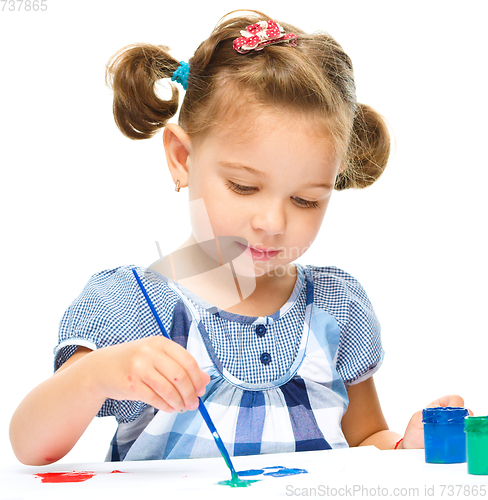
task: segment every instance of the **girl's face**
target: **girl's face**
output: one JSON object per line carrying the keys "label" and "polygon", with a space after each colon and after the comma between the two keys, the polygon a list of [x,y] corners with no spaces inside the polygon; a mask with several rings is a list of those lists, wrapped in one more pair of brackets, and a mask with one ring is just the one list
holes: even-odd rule
{"label": "girl's face", "polygon": [[[247,240],[249,247],[246,251],[253,257],[255,277],[281,275],[286,271],[287,265],[302,255],[310,246],[318,234],[334,185],[340,162],[330,138],[321,134],[316,120],[295,116],[288,111],[259,112],[246,123],[236,123],[229,127],[211,131],[200,143],[193,148],[187,159],[189,196],[190,201],[203,199],[214,235],[239,237]],[[207,239],[198,224],[192,224],[193,235],[197,242]]]}

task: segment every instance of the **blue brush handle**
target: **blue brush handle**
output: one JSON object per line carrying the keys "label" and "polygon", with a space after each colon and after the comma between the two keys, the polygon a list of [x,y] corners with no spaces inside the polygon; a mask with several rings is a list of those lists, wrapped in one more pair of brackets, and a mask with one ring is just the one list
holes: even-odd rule
{"label": "blue brush handle", "polygon": [[[198,398],[199,402],[199,410],[211,433],[215,440],[216,444],[232,474],[233,478],[237,477],[237,473],[236,473],[228,453],[219,434],[218,433],[204,404],[200,398]],[[162,322],[157,313],[153,304],[134,268],[132,271],[141,290],[150,308],[163,335],[170,340],[172,340],[166,331]]]}

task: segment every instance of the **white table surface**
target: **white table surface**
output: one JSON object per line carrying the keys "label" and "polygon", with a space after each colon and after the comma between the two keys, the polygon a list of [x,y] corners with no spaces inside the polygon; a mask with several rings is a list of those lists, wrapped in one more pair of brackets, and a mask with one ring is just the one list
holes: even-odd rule
{"label": "white table surface", "polygon": [[[443,498],[488,498],[488,476],[478,476],[467,474],[467,464],[425,464],[423,450],[411,450],[380,451],[373,447],[270,455],[236,457],[232,458],[236,471],[274,466],[306,469],[309,473],[285,477],[255,476],[259,481],[247,488],[233,488],[217,485],[218,481],[230,479],[230,474],[222,458],[181,460],[105,463],[57,464],[41,467],[18,465],[0,468],[0,499],[53,499],[62,498],[68,500],[128,499],[199,498],[264,498],[277,496],[287,498],[316,497]],[[94,471],[96,476],[82,483],[68,483],[54,484],[44,483],[34,474],[45,472],[65,472],[69,471]],[[126,474],[109,474],[114,470],[120,470]]]}

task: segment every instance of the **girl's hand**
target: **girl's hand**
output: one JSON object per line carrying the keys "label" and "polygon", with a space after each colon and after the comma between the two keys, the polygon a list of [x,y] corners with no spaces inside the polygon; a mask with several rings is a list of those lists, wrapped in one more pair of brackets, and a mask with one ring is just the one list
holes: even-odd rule
{"label": "girl's hand", "polygon": [[[398,448],[424,448],[424,433],[422,419],[422,411],[418,411],[412,416],[406,429],[404,437]],[[447,395],[436,400],[428,405],[427,408],[436,407],[444,407],[448,406],[455,407],[464,407],[464,402],[463,398],[457,395]],[[470,415],[473,415],[472,411],[468,410]]]}
{"label": "girl's hand", "polygon": [[205,387],[210,381],[209,375],[201,370],[192,355],[178,344],[164,337],[154,336],[99,349],[86,356],[84,361],[94,365],[90,372],[92,386],[99,397],[121,400],[137,400],[142,401],[160,410],[168,412],[198,409],[198,396],[205,394]]}

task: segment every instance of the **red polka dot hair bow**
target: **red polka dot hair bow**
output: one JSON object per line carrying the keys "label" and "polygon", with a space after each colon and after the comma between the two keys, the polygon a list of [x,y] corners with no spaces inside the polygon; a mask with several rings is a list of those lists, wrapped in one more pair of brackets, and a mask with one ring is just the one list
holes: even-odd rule
{"label": "red polka dot hair bow", "polygon": [[241,37],[237,38],[233,41],[233,47],[238,53],[245,54],[253,50],[257,51],[261,50],[267,45],[269,45],[284,42],[288,42],[293,46],[297,46],[297,36],[292,33],[285,34],[283,28],[276,22],[272,20],[262,21],[246,27],[246,31],[241,31]]}

